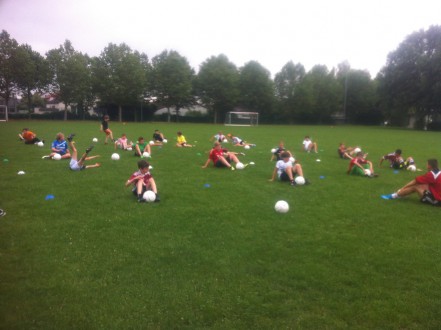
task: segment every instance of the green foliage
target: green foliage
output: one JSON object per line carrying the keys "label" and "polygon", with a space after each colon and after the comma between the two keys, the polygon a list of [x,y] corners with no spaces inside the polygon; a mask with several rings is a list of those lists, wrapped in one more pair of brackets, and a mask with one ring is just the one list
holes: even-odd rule
{"label": "green foliage", "polygon": [[246,111],[252,111],[259,112],[260,116],[263,120],[270,117],[273,107],[275,99],[273,82],[270,77],[270,72],[255,61],[250,61],[240,68],[239,87],[240,94],[239,103]]}
{"label": "green foliage", "polygon": [[379,92],[382,98],[382,104],[385,111],[393,122],[400,124],[407,118],[413,108],[418,119],[428,115],[435,119],[441,112],[441,84],[439,80],[441,73],[441,26],[432,26],[426,31],[422,30],[411,34],[403,41],[397,49],[389,54],[386,66],[379,75]]}
{"label": "green foliage", "polygon": [[[153,148],[150,164],[161,195],[161,203],[139,204],[124,183],[136,168],[137,158],[129,152],[116,151],[121,155],[120,161],[112,161],[113,145],[103,145],[97,123],[72,121],[65,122],[14,121],[1,124],[0,135],[3,146],[0,152],[0,207],[8,213],[0,219],[0,329],[56,328],[123,329],[129,328],[302,329],[434,329],[439,328],[441,316],[441,249],[439,208],[422,205],[415,196],[395,201],[383,201],[379,195],[391,192],[412,179],[415,174],[405,171],[396,173],[387,167],[378,168],[379,179],[346,176],[347,161],[338,158],[336,151],[339,141],[362,146],[375,165],[382,154],[401,147],[404,155],[412,155],[421,169],[426,159],[438,154],[438,145],[427,143],[437,138],[436,133],[363,127],[283,126],[235,127],[233,133],[258,145],[250,150],[230,146],[235,151],[245,151],[244,162],[256,162],[241,172],[202,167],[211,147],[209,137],[226,127],[211,125],[148,123],[141,124],[110,122],[115,137],[125,132],[131,140],[141,135],[149,138],[157,127],[167,136],[169,144]],[[60,129],[63,133],[76,132],[77,147],[82,152],[96,136],[99,140],[91,154],[101,155],[102,168],[73,172],[68,169],[68,161],[41,160],[41,156],[48,153],[50,141]],[[282,138],[301,164],[312,185],[300,187],[269,181],[273,167],[270,151]],[[47,141],[45,148],[19,143],[16,134],[26,125]],[[319,155],[299,152],[301,141],[308,133],[319,146]],[[173,137],[181,129],[194,148],[175,148]],[[288,214],[278,214],[273,209],[275,202],[284,199],[291,205]],[[25,170],[25,175],[17,175],[18,170]],[[49,194],[55,197],[51,200],[44,199]]]}
{"label": "green foliage", "polygon": [[239,73],[235,65],[229,61],[225,55],[218,55],[220,56],[208,58],[201,66],[195,82],[196,87],[196,95],[199,95],[202,102],[213,114],[215,124],[219,122],[224,122],[225,114],[233,109],[238,99],[239,93],[238,87]]}
{"label": "green foliage", "polygon": [[[152,81],[151,85],[153,90],[153,94],[157,99],[158,103],[163,105],[169,109],[174,106],[177,112],[183,107],[188,106],[193,104],[192,87],[194,73],[186,58],[182,56],[176,51],[165,51],[156,56],[152,60]],[[170,112],[169,114],[169,122],[170,120]]]}
{"label": "green foliage", "polygon": [[101,54],[99,58],[95,58],[92,63],[93,81],[94,89],[102,104],[114,104],[118,106],[118,119],[122,122],[122,105],[130,105],[139,104],[141,98],[144,94],[147,86],[147,77],[149,68],[148,64],[148,60],[145,54],[141,54],[134,52],[126,44],[117,45],[110,43]]}

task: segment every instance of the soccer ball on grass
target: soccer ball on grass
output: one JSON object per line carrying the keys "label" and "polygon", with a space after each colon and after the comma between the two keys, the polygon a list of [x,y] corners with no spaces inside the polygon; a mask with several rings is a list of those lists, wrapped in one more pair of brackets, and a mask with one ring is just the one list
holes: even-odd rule
{"label": "soccer ball on grass", "polygon": [[286,201],[280,200],[281,201],[277,201],[274,208],[275,208],[275,211],[279,213],[287,213],[289,210],[289,205]]}
{"label": "soccer ball on grass", "polygon": [[119,160],[120,159],[120,155],[118,153],[114,153],[111,155],[111,159],[114,160]]}
{"label": "soccer ball on grass", "polygon": [[148,202],[154,202],[156,198],[156,194],[153,191],[150,190],[146,191],[143,195],[143,199]]}

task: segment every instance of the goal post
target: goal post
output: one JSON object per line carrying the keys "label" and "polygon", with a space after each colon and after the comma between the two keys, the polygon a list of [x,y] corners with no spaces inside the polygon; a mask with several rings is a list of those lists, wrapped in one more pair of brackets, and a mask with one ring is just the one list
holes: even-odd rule
{"label": "goal post", "polygon": [[8,121],[8,109],[6,105],[0,105],[0,121]]}
{"label": "goal post", "polygon": [[258,125],[259,113],[257,112],[247,112],[229,111],[231,112],[227,112],[225,119],[225,125],[228,126],[256,126]]}

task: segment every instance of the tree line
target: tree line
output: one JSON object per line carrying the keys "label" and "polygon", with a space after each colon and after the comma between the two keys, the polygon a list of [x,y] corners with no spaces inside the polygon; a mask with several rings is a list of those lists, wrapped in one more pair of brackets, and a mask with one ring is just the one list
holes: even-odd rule
{"label": "tree line", "polygon": [[[434,126],[441,111],[441,26],[433,26],[428,29],[415,32],[405,38],[396,50],[389,54],[385,65],[374,79],[367,71],[352,69],[347,62],[340,63],[336,68],[329,69],[323,65],[316,65],[307,72],[302,64],[288,61],[272,80],[270,72],[256,61],[250,61],[238,69],[224,54],[212,56],[203,62],[196,73],[185,57],[173,50],[166,50],[150,59],[146,54],[131,49],[124,43],[118,45],[111,43],[96,57],[91,57],[75,49],[68,39],[56,49],[49,50],[44,57],[26,44],[20,44],[4,30],[0,33],[0,96],[7,104],[13,95],[21,95],[29,112],[42,102],[41,97],[42,93],[52,93],[67,106],[63,117],[67,120],[68,106],[74,106],[81,114],[94,105],[104,109],[114,108],[118,120],[122,121],[130,112],[139,107],[149,109],[166,107],[169,121],[172,109],[178,113],[180,109],[198,104],[207,108],[211,123],[222,123],[227,112],[237,109],[259,112],[261,123],[328,123],[338,118],[354,124],[378,124],[386,121],[392,125],[403,126],[408,124],[409,117],[413,116],[420,128],[430,123]],[[133,120],[140,119],[135,110]]]}

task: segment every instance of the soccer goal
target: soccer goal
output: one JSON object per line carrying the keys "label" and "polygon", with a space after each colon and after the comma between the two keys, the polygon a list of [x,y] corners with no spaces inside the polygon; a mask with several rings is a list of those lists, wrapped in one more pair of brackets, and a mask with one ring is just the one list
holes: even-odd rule
{"label": "soccer goal", "polygon": [[6,105],[0,105],[0,121],[8,121],[8,110]]}
{"label": "soccer goal", "polygon": [[256,126],[258,125],[259,113],[257,112],[237,112],[231,111],[226,114],[225,123],[226,126]]}

